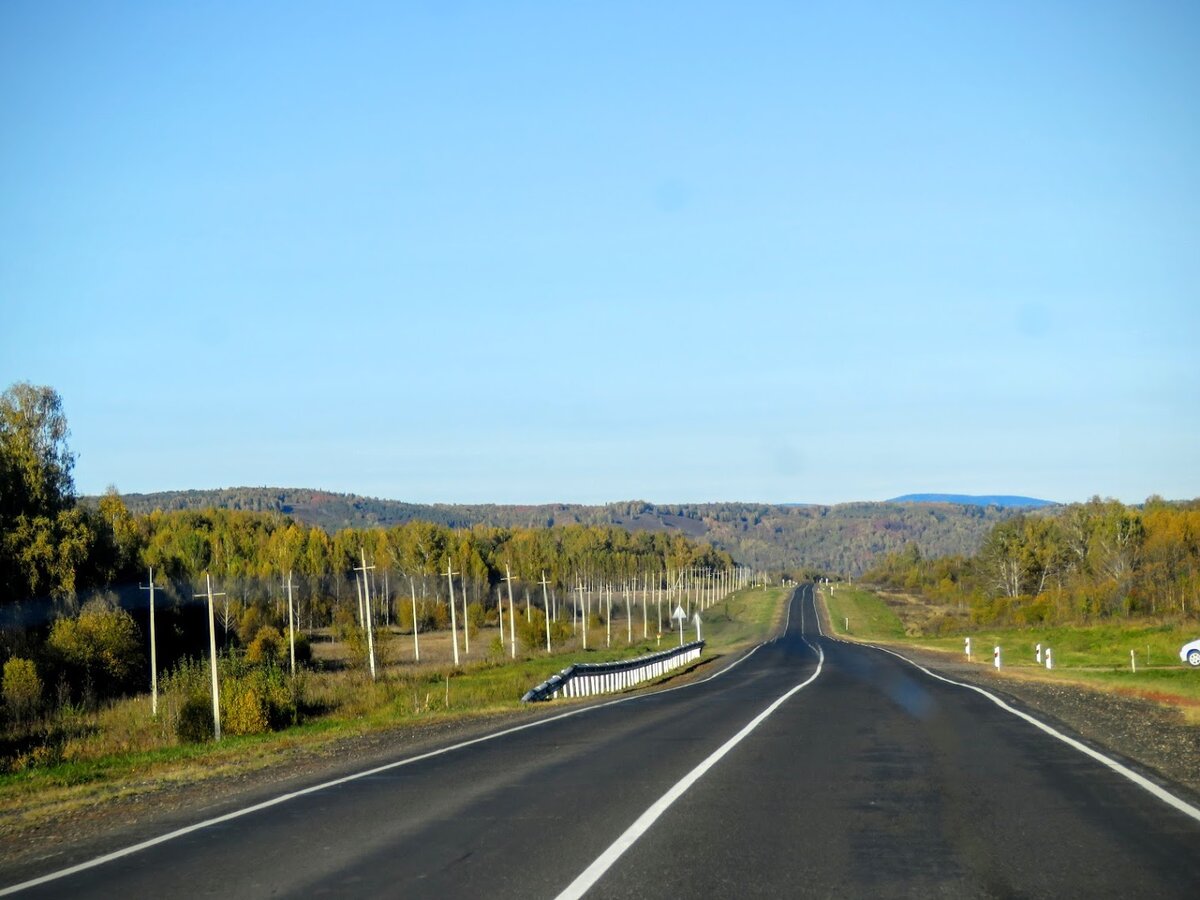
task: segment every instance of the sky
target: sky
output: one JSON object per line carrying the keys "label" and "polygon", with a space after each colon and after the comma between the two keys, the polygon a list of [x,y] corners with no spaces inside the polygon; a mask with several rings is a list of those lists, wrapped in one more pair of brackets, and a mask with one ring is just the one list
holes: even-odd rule
{"label": "sky", "polygon": [[0,3],[0,390],[20,380],[52,386],[63,398],[80,493],[250,486],[308,487],[418,502],[845,502],[923,491],[1021,494],[1060,501],[1200,497],[1200,6],[1192,2],[607,2],[70,3]]}

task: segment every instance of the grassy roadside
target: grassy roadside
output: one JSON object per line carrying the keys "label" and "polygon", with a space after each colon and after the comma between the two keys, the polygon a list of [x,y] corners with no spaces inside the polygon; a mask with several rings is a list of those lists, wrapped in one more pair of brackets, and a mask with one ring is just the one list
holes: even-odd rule
{"label": "grassy roadside", "polygon": [[[627,658],[671,647],[679,640],[675,631],[640,641],[641,623],[634,623],[634,642],[626,643],[626,625],[614,623],[611,648],[605,648],[603,630],[590,638],[600,648],[552,654],[524,653],[515,661],[499,654],[457,667],[438,666],[409,671],[398,665],[389,667],[376,683],[357,670],[309,675],[309,702],[334,711],[311,715],[305,723],[280,732],[223,739],[220,744],[172,745],[150,749],[130,750],[0,776],[0,836],[11,836],[62,816],[115,799],[153,792],[164,787],[250,773],[331,754],[342,741],[362,736],[516,714],[523,710],[519,699],[526,690],[574,662],[600,662]],[[702,613],[702,633],[707,643],[704,659],[712,660],[764,640],[783,619],[783,601],[791,592],[780,588],[742,590]],[[140,697],[117,704],[104,714],[122,722],[149,721],[149,697]],[[694,625],[685,625],[685,639],[694,638]]]}
{"label": "grassy roadside", "polygon": [[[979,628],[952,635],[912,635],[903,615],[906,604],[889,604],[884,597],[861,588],[838,584],[833,592],[823,587],[820,594],[836,634],[853,640],[878,641],[953,654],[965,662],[965,636],[972,637],[972,662],[983,668],[991,668],[993,647],[1001,647],[1002,668],[999,675],[1051,682],[1074,683],[1101,690],[1146,698],[1179,708],[1190,722],[1200,725],[1200,674],[1179,662],[1178,647],[1200,635],[1176,624],[1106,624],[1076,627]],[[1050,671],[1036,661],[1036,644],[1053,649],[1055,669]],[[1138,670],[1133,672],[1131,651]]]}

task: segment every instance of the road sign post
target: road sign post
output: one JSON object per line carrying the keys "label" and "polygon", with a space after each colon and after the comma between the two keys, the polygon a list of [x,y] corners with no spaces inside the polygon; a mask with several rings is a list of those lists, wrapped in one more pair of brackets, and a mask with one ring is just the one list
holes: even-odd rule
{"label": "road sign post", "polygon": [[680,642],[680,646],[682,646],[684,642],[683,637],[683,622],[687,619],[687,615],[681,605],[677,605],[676,609],[672,615],[672,619],[678,622]]}

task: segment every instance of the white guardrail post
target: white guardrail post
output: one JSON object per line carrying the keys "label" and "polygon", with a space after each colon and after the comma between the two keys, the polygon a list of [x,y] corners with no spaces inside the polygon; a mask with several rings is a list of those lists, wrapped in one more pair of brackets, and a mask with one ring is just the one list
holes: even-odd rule
{"label": "white guardrail post", "polygon": [[695,641],[670,650],[632,659],[607,663],[580,663],[570,666],[529,691],[522,698],[522,702],[549,700],[561,697],[574,698],[623,690],[649,679],[657,678],[672,669],[693,661],[702,655],[704,641]]}

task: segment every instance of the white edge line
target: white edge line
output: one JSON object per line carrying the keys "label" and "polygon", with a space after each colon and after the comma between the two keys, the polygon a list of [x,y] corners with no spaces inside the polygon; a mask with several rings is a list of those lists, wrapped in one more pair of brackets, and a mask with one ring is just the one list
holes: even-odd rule
{"label": "white edge line", "polygon": [[819,645],[815,647],[805,639],[805,643],[818,652],[818,664],[812,675],[803,682],[794,686],[773,702],[733,736],[694,768],[645,811],[567,887],[557,895],[556,900],[579,900],[605,873],[654,823],[680,797],[711,768],[789,698],[816,680],[823,669],[824,655]]}
{"label": "white edge line", "polygon": [[934,679],[977,692],[990,700],[1004,710],[1022,719],[1102,764],[1145,790],[1161,801],[1200,823],[1200,809],[1179,798],[1123,764],[1060,732],[1036,718],[1015,708],[986,690],[974,685],[953,680],[933,672],[901,654],[884,647],[868,644],[863,645],[892,655],[908,663]]}
{"label": "white edge line", "polygon": [[656,691],[649,691],[571,710],[553,716],[494,732],[452,745],[284,794],[245,808],[202,821],[48,874],[0,889],[0,896],[6,896],[85,871],[187,835],[203,829],[267,809],[294,799],[484,742],[595,710],[631,701],[638,700],[704,684],[726,673],[750,657],[765,644],[761,643],[725,667],[704,679]]}

